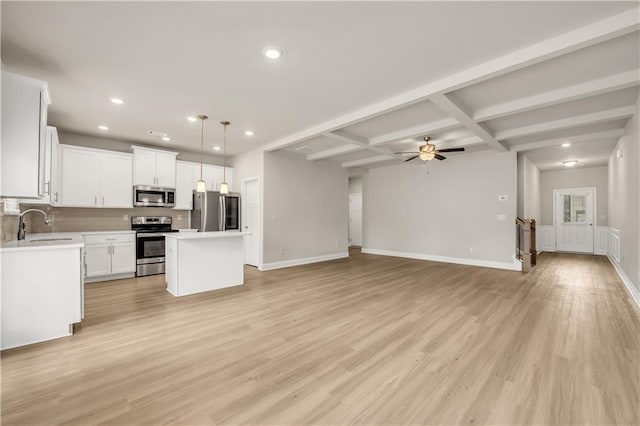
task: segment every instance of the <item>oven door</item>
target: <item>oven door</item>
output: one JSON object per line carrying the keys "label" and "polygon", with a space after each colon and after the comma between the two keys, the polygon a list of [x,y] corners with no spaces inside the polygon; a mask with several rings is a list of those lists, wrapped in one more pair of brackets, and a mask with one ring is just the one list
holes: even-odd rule
{"label": "oven door", "polygon": [[165,258],[165,238],[163,233],[137,233],[137,243],[136,252],[137,264],[157,263],[164,262]]}

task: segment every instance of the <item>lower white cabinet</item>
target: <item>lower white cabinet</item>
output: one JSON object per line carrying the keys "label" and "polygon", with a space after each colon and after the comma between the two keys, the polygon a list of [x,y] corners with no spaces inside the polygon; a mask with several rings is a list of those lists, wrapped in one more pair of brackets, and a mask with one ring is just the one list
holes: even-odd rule
{"label": "lower white cabinet", "polygon": [[115,234],[84,234],[85,243],[84,256],[85,277],[87,282],[101,281],[124,278],[135,276],[136,266],[136,258],[135,233],[119,233]]}

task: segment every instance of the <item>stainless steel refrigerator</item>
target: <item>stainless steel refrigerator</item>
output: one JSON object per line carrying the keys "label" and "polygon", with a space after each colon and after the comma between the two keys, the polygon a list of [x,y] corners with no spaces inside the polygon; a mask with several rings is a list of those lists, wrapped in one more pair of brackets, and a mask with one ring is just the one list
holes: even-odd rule
{"label": "stainless steel refrigerator", "polygon": [[193,209],[191,212],[191,228],[196,228],[201,232],[219,231],[236,230],[240,230],[240,193],[231,193],[223,195],[216,191],[198,192],[193,190]]}

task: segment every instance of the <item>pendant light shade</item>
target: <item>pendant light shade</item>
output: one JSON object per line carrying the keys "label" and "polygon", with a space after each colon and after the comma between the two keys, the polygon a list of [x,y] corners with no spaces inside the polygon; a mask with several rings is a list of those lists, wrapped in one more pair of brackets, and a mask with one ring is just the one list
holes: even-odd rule
{"label": "pendant light shade", "polygon": [[203,153],[204,147],[203,143],[204,137],[203,139],[204,131],[204,122],[208,117],[205,115],[199,115],[198,117],[201,121],[201,148],[200,171],[200,178],[197,182],[196,191],[200,193],[206,192],[206,183],[203,177]]}
{"label": "pendant light shade", "polygon": [[224,132],[223,155],[223,180],[220,184],[219,189],[220,194],[228,194],[229,190],[228,185],[226,181],[226,156],[227,134],[227,128],[231,123],[228,121],[222,121],[220,122],[224,127]]}

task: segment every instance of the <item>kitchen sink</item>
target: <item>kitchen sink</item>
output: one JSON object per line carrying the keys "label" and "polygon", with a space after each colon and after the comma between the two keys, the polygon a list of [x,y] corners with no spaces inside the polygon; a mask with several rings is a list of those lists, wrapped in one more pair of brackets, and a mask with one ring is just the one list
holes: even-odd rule
{"label": "kitchen sink", "polygon": [[31,239],[27,241],[29,242],[42,242],[61,241],[69,241],[73,239],[69,237],[65,237],[67,238],[49,238],[35,239]]}

